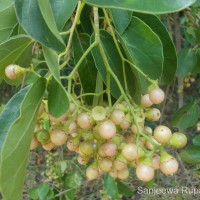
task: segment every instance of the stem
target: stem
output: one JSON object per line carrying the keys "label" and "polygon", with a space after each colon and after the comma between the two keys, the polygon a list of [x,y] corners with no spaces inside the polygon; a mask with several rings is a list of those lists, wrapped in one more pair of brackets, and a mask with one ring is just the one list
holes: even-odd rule
{"label": "stem", "polygon": [[59,70],[63,69],[68,63],[70,60],[69,56],[68,59],[62,63],[59,67]]}
{"label": "stem", "polygon": [[183,11],[185,15],[185,16],[188,20],[193,26],[194,28],[198,28],[198,26],[195,21],[195,20],[190,11],[191,10],[186,9],[184,10]]}
{"label": "stem", "polygon": [[72,190],[74,189],[72,188],[65,190],[55,195],[54,198],[57,197],[61,196],[67,192],[71,191]]}
{"label": "stem", "polygon": [[107,13],[105,9],[103,9],[104,14],[106,18],[108,25],[110,29],[110,31],[114,41],[116,47],[122,61],[122,63],[123,76],[125,87],[125,91],[129,92],[128,91],[128,88],[126,75],[125,64],[124,57],[122,53],[116,38],[113,28],[110,22],[110,20]]}
{"label": "stem", "polygon": [[79,22],[80,12],[81,14],[82,8],[82,3],[80,0],[78,3],[76,14],[74,20],[74,21],[70,30],[70,34],[67,46],[65,51],[60,54],[59,57],[59,61],[61,57],[65,55],[68,56],[69,51],[71,44],[74,32],[76,26]]}
{"label": "stem", "polygon": [[94,41],[90,47],[88,47],[88,48],[84,53],[77,63],[73,70],[72,71],[69,76],[65,77],[69,80],[71,80],[78,69],[85,58],[89,53],[98,43],[97,41]]}
{"label": "stem", "polygon": [[125,62],[126,62],[130,64],[135,69],[143,76],[151,83],[155,85],[156,83],[157,85],[157,81],[155,81],[151,79],[141,70],[135,65],[131,62],[125,58],[121,50],[116,37],[112,26],[110,22],[110,20],[107,13],[105,9],[103,9],[104,14],[106,18],[108,25],[110,29],[111,34],[113,38],[115,44],[121,59],[122,59],[122,63],[123,75],[125,86],[125,91],[128,91],[126,76],[125,65],[124,61]]}
{"label": "stem", "polygon": [[[106,71],[109,76],[107,76],[109,79],[107,79],[108,83],[110,80],[110,74],[114,79],[117,84],[120,91],[122,95],[127,103],[129,107],[135,123],[137,128],[138,133],[138,139],[141,132],[141,129],[136,119],[136,117],[134,111],[128,98],[120,82],[115,74],[111,68],[108,61],[102,45],[101,42],[99,42],[98,47],[100,51],[100,53],[106,68]],[[107,91],[109,106],[111,105],[110,87],[110,85],[107,85]],[[98,40],[99,38],[99,29],[98,24],[95,24],[95,36]],[[117,46],[119,47],[117,43],[116,39],[113,32],[114,41],[115,41]],[[94,14],[97,15],[98,15],[97,9],[96,8]],[[151,80],[153,83],[154,85],[155,83],[155,81]],[[97,16],[95,16],[94,19],[97,19]],[[124,60],[124,61],[128,61],[129,64],[129,61],[125,59]],[[111,25],[111,30],[113,31]],[[118,50],[121,52],[119,48]],[[135,67],[139,70],[136,66]],[[122,53],[121,56],[123,56]],[[143,71],[142,74],[144,74]],[[97,23],[96,20],[95,22]],[[131,64],[133,65],[132,62]],[[109,23],[109,20],[108,21]],[[146,75],[145,76],[146,78]]]}
{"label": "stem", "polygon": [[70,34],[70,28],[69,30],[64,32],[60,32],[60,35],[66,35]]}
{"label": "stem", "polygon": [[68,87],[67,85],[68,91],[68,93],[71,94],[71,90],[72,80],[71,78],[68,82]]}
{"label": "stem", "polygon": [[107,13],[105,9],[103,9],[104,14],[106,18],[108,25],[110,29],[111,34],[114,40],[114,42],[118,51],[119,55],[120,53],[120,58],[123,59],[124,57],[118,44],[114,31],[112,26],[110,22],[110,20]]}
{"label": "stem", "polygon": [[[175,34],[175,39],[177,52],[179,52],[181,49],[181,36],[180,38],[181,32],[179,24],[179,13],[175,13],[173,16],[174,18]],[[182,89],[178,95],[179,99],[178,100],[178,107],[180,108],[182,107],[184,102],[183,97],[183,91]],[[178,77],[178,88],[181,88],[183,85],[183,79],[182,77]],[[180,129],[178,130],[182,132],[184,130]]]}
{"label": "stem", "polygon": [[124,58],[124,61],[128,63],[135,69],[146,79],[151,83],[154,85],[157,85],[157,80],[153,80],[149,78],[146,74],[135,65],[131,62],[128,60]]}
{"label": "stem", "polygon": [[99,41],[98,42],[100,41],[99,30],[99,23],[98,8],[96,7],[93,8],[94,14],[94,27],[95,37],[95,41]]}
{"label": "stem", "polygon": [[171,38],[173,38],[173,34],[172,27],[170,20],[170,15],[167,15],[166,17],[167,21],[167,25],[169,30],[169,35],[170,33]]}
{"label": "stem", "polygon": [[42,76],[38,74],[35,70],[31,68],[30,70],[26,70],[33,73],[37,76],[40,77]]}
{"label": "stem", "polygon": [[128,105],[132,115],[137,128],[137,130],[139,134],[136,135],[138,136],[137,139],[138,141],[139,136],[141,133],[142,132],[140,127],[137,121],[136,116],[129,100],[128,97],[127,97],[125,92],[120,82],[117,77],[112,70],[113,69],[110,69],[110,73],[112,77],[113,77],[117,84],[120,90],[120,91]]}
{"label": "stem", "polygon": [[122,101],[123,97],[123,95],[121,95],[114,104],[111,110],[111,113],[113,111],[118,103]]}
{"label": "stem", "polygon": [[107,86],[106,91],[108,99],[109,108],[113,107],[112,106],[110,90],[110,67],[107,59],[102,45],[100,41],[99,30],[99,23],[98,8],[96,7],[94,7],[94,25],[95,37],[95,41],[99,42],[98,43],[98,47],[103,59],[105,65],[106,71],[106,84]]}
{"label": "stem", "polygon": [[110,88],[110,74],[111,76],[110,69],[111,69],[108,61],[106,57],[106,55],[104,51],[103,47],[101,43],[99,43],[98,46],[100,53],[102,57],[103,61],[105,65],[106,71],[106,87],[107,85],[106,91],[108,99],[109,108],[111,109],[112,105],[111,99]]}
{"label": "stem", "polygon": [[103,91],[102,91],[98,93],[85,93],[80,95],[75,99],[78,99],[85,96],[100,96],[106,92],[104,89]]}
{"label": "stem", "polygon": [[67,93],[69,100],[70,100],[75,104],[77,108],[79,108],[87,112],[92,112],[90,110],[85,107],[80,105],[76,100],[77,99],[74,99],[72,95],[68,92]]}
{"label": "stem", "polygon": [[20,89],[21,91],[24,87],[26,78],[26,72],[23,76],[23,77]]}

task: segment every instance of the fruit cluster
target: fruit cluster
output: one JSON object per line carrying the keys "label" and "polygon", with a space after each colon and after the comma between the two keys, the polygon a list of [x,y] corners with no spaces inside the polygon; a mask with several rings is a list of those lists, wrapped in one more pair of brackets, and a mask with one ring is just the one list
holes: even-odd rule
{"label": "fruit cluster", "polygon": [[184,77],[184,86],[188,88],[192,85],[191,84],[195,82],[195,80],[194,76],[190,73],[188,74],[186,74],[188,75]]}
{"label": "fruit cluster", "polygon": [[172,175],[178,170],[178,163],[176,159],[165,151],[164,147],[168,145],[177,148],[181,148],[185,146],[187,142],[186,136],[182,133],[177,132],[172,134],[171,130],[167,126],[159,125],[153,130],[145,124],[145,120],[152,121],[158,121],[162,115],[157,108],[153,108],[150,106],[163,102],[165,95],[161,88],[149,87],[149,92],[141,97],[141,106],[134,103],[130,106],[126,101],[116,102],[112,108],[100,106],[96,106],[92,108],[87,108],[88,111],[84,110],[84,106],[78,107],[81,102],[71,103],[68,112],[57,119],[48,113],[45,102],[41,104],[38,114],[38,122],[36,127],[34,136],[31,143],[31,149],[36,148],[40,143],[44,149],[49,151],[61,145],[66,145],[69,151],[78,153],[77,160],[82,165],[88,165],[86,175],[89,180],[96,179],[100,174],[109,173],[113,178],[126,179],[129,175],[129,166],[135,168],[137,177],[141,180],[145,182],[152,180],[156,169],[167,175]]}

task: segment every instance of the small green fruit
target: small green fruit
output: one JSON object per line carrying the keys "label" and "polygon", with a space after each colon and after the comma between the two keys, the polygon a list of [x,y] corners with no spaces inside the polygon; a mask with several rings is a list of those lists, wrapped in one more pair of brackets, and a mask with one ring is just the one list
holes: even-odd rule
{"label": "small green fruit", "polygon": [[173,133],[171,138],[170,139],[169,144],[174,147],[177,148],[183,148],[187,143],[187,136],[186,138],[185,134],[178,132],[174,132],[176,133]]}
{"label": "small green fruit", "polygon": [[50,140],[50,135],[48,131],[46,130],[41,130],[37,132],[36,135],[37,140],[41,143],[44,144],[48,143]]}
{"label": "small green fruit", "polygon": [[85,141],[80,144],[80,149],[81,153],[83,153],[85,155],[91,155],[93,153],[94,149],[94,144],[93,143],[88,141]]}

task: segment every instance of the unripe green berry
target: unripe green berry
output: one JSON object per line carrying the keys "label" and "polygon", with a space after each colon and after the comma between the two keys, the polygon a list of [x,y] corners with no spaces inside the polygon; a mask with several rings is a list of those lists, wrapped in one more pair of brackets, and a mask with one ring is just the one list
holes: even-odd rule
{"label": "unripe green berry", "polygon": [[41,130],[36,133],[36,137],[39,142],[43,144],[45,144],[49,142],[50,140],[50,136],[48,131],[44,129],[45,130]]}
{"label": "unripe green berry", "polygon": [[174,147],[177,148],[183,148],[187,143],[187,136],[186,138],[185,134],[178,132],[174,132],[176,133],[173,133],[170,139],[169,144]]}

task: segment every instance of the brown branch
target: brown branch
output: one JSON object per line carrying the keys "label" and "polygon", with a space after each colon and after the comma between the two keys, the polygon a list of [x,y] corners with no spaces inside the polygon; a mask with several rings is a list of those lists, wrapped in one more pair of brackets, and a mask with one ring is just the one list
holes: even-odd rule
{"label": "brown branch", "polygon": [[[173,16],[174,20],[175,36],[175,42],[177,51],[178,53],[181,49],[181,42],[182,44],[181,37],[181,31],[179,23],[179,13],[174,13]],[[179,99],[178,100],[178,108],[181,108],[182,107],[184,102],[183,95],[183,89],[178,95]],[[183,85],[183,77],[178,77],[178,88],[181,88]],[[179,131],[181,131],[180,129]]]}

